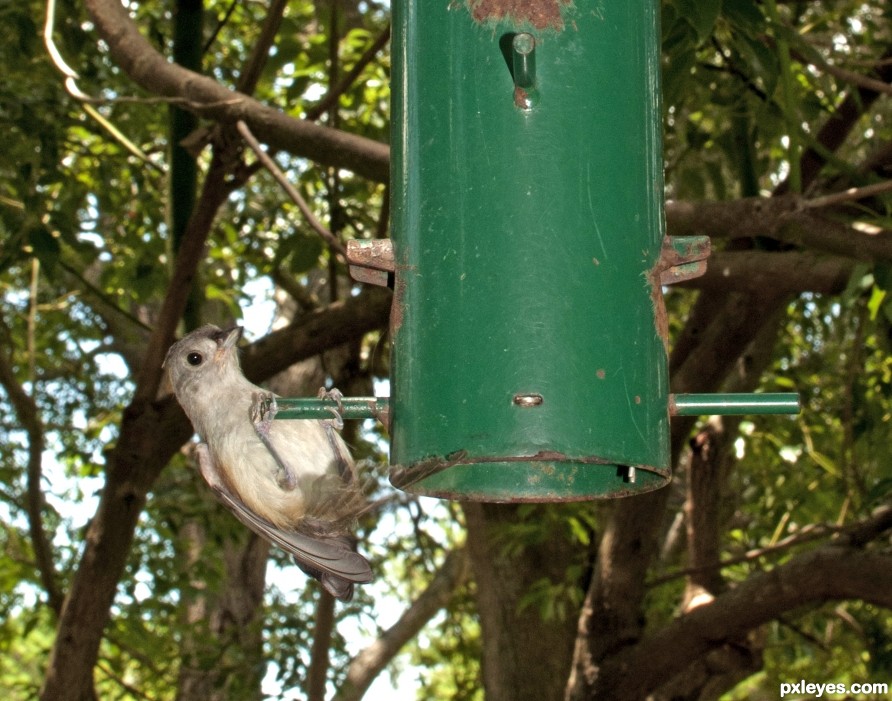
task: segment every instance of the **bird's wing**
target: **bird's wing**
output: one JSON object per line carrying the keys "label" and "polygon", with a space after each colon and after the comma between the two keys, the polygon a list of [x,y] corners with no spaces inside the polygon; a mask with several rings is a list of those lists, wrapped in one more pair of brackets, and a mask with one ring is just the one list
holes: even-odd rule
{"label": "bird's wing", "polygon": [[200,470],[205,480],[218,497],[243,524],[256,533],[291,554],[303,571],[319,580],[334,597],[347,601],[352,597],[354,583],[372,582],[373,577],[369,563],[351,547],[351,541],[347,536],[337,535],[328,536],[315,534],[311,536],[295,531],[287,531],[279,528],[247,508],[241,500],[230,491],[207,447],[201,444],[198,453]]}

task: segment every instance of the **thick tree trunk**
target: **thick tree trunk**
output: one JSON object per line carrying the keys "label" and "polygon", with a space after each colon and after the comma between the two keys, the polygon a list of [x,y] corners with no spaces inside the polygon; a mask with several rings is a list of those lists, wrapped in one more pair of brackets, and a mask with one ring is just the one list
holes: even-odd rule
{"label": "thick tree trunk", "polygon": [[157,464],[157,436],[164,435],[168,440],[181,444],[187,440],[191,430],[184,421],[175,426],[164,426],[161,419],[165,415],[155,407],[131,407],[125,412],[118,444],[110,462],[107,480],[101,496],[97,512],[91,522],[86,538],[86,546],[66,597],[41,694],[42,701],[86,701],[94,699],[93,672],[100,643],[111,605],[130,550],[137,521],[144,506],[147,492],[164,463]]}
{"label": "thick tree trunk", "polygon": [[[265,669],[262,648],[262,604],[269,544],[252,533],[245,533],[247,537],[224,545],[225,575],[223,590],[215,592],[203,590],[203,583],[195,581],[192,596],[183,602],[183,612],[191,635],[182,644],[182,660],[177,686],[176,701],[228,701],[232,699],[261,698],[260,687]],[[205,536],[201,528],[194,523],[189,525],[184,536],[194,558],[201,557]],[[230,517],[221,510],[220,518]],[[234,667],[241,671],[233,675]],[[228,664],[219,664],[225,658]]]}
{"label": "thick tree trunk", "polygon": [[[463,506],[468,528],[468,544],[477,591],[477,604],[483,635],[483,680],[487,701],[559,701],[562,697],[571,662],[576,623],[574,610],[570,606],[563,620],[543,620],[536,605],[523,606],[534,584],[547,577],[553,583],[566,582],[568,568],[582,559],[567,533],[554,528],[547,539],[515,548],[505,548],[505,528],[518,522],[520,509],[526,511],[530,507],[468,503]],[[539,506],[526,518],[535,518],[555,506]]]}

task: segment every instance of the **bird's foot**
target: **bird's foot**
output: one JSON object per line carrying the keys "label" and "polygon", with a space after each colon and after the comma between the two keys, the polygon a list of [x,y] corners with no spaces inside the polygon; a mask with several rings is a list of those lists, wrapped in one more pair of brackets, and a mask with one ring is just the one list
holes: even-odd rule
{"label": "bird's foot", "polygon": [[259,436],[264,436],[268,437],[272,423],[278,411],[275,395],[271,393],[262,393],[256,392],[252,394],[252,403],[250,409],[250,417],[255,430]]}
{"label": "bird's foot", "polygon": [[329,412],[333,415],[333,419],[322,421],[327,426],[332,426],[338,431],[342,430],[344,425],[342,416],[343,410],[343,394],[336,388],[327,391],[323,386],[317,393],[317,398],[331,400],[336,403],[338,409],[329,409]]}
{"label": "bird's foot", "polygon": [[280,488],[287,491],[293,490],[297,484],[296,473],[279,454],[275,448],[270,437],[270,432],[273,421],[278,411],[275,395],[271,393],[253,393],[250,411],[250,418],[256,434],[272,455],[278,467],[276,473],[276,481]]}

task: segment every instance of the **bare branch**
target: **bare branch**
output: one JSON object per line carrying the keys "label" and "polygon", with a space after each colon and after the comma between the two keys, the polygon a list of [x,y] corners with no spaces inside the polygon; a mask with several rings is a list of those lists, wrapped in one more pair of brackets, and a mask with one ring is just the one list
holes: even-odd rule
{"label": "bare branch", "polygon": [[6,353],[0,352],[0,383],[6,392],[22,427],[28,436],[28,448],[26,510],[36,567],[50,607],[58,616],[63,606],[63,594],[59,586],[54,564],[52,547],[43,526],[42,514],[44,502],[41,486],[42,474],[42,457],[44,446],[44,433],[38,405],[18,381]]}
{"label": "bare branch", "polygon": [[850,188],[844,191],[806,200],[803,203],[803,207],[812,209],[826,207],[847,202],[856,201],[892,190],[892,180],[888,180],[883,182],[877,183],[862,187],[854,188]]}
{"label": "bare branch", "polygon": [[270,48],[273,44],[280,27],[285,9],[287,5],[287,0],[272,0],[266,14],[265,20],[259,36],[254,45],[236,86],[237,91],[249,95],[253,93],[268,57]]}
{"label": "bare branch", "polygon": [[837,537],[841,543],[857,547],[861,547],[878,538],[887,531],[892,530],[892,504],[885,504],[875,509],[870,518],[845,527]]}
{"label": "bare branch", "polygon": [[625,649],[597,669],[595,680],[585,698],[642,698],[706,653],[721,646],[725,641],[737,639],[748,631],[798,608],[831,600],[857,599],[892,609],[892,589],[887,585],[892,579],[892,556],[846,547],[827,546],[799,555],[767,572],[753,575],[736,587],[718,596],[710,603],[693,609],[634,646]]}
{"label": "bare branch", "polygon": [[676,287],[722,292],[735,291],[756,294],[767,289],[783,295],[792,295],[808,291],[825,294],[836,294],[844,290],[856,264],[855,259],[807,251],[782,251],[746,250],[742,251],[715,251],[710,256],[705,275],[695,279],[678,283]]}
{"label": "bare branch", "polygon": [[446,605],[456,589],[464,582],[469,570],[469,560],[465,548],[451,551],[427,588],[403,614],[398,621],[381,635],[379,639],[356,655],[349,664],[346,681],[332,701],[359,701],[373,681],[407,641],[411,640],[437,612]]}
{"label": "bare branch", "polygon": [[334,614],[335,598],[323,589],[317,602],[309,664],[306,677],[305,688],[308,701],[324,701],[327,672],[329,667],[329,652],[335,620]]}
{"label": "bare branch", "polygon": [[390,24],[385,29],[366,50],[353,66],[324,97],[320,102],[306,110],[305,119],[313,121],[318,119],[334,105],[342,94],[348,90],[366,67],[386,44],[390,37],[391,31]]}
{"label": "bare branch", "polygon": [[832,534],[836,539],[838,544],[844,544],[860,547],[877,538],[886,531],[892,529],[892,505],[882,505],[867,519],[842,527],[823,523],[811,524],[769,546],[751,549],[743,554],[694,567],[686,568],[667,573],[651,581],[648,586],[657,586],[686,575],[704,571],[724,568],[758,559],[771,554],[778,554],[800,545],[824,538]]}
{"label": "bare branch", "polygon": [[[879,93],[892,95],[892,85],[877,79],[854,72],[834,65],[822,60],[810,60],[801,55],[797,55],[797,59],[802,61],[845,82]],[[881,61],[871,64],[875,67],[880,67],[887,64]],[[817,59],[818,53],[811,54]]]}
{"label": "bare branch", "polygon": [[296,119],[240,93],[230,90],[211,79],[169,62],[142,36],[123,5],[117,0],[86,0],[86,6],[94,21],[97,31],[108,45],[111,56],[128,76],[145,89],[157,95],[187,99],[188,107],[200,115],[225,123],[233,124],[240,119],[246,122],[259,139],[274,149],[283,149],[325,165],[344,168],[378,182],[387,181],[389,165],[389,149],[387,145],[366,138]]}
{"label": "bare branch", "polygon": [[139,372],[131,408],[154,400],[161,382],[163,359],[174,338],[176,328],[182,316],[200,263],[203,259],[206,245],[216,213],[231,191],[225,182],[226,169],[220,157],[215,154],[202,188],[202,192],[184,232],[176,258],[173,273],[153,331],[150,337],[141,368]]}
{"label": "bare branch", "polygon": [[671,201],[666,203],[667,228],[671,235],[706,234],[715,238],[737,239],[764,236],[785,243],[813,248],[817,250],[861,260],[892,260],[892,237],[889,232],[867,235],[845,224],[818,216],[814,208],[804,207],[804,200],[790,195],[767,198],[745,198],[733,201],[713,202],[693,202]]}
{"label": "bare branch", "polygon": [[797,546],[824,538],[830,533],[837,532],[837,528],[824,524],[809,524],[796,533],[789,536],[769,546],[751,549],[742,554],[703,564],[677,569],[655,578],[649,582],[648,586],[652,587],[659,586],[684,576],[703,574],[740,564],[757,560],[768,555],[780,554]]}
{"label": "bare branch", "polygon": [[341,243],[334,234],[325,227],[315,216],[307,203],[281,170],[272,158],[262,147],[244,121],[240,120],[237,123],[237,129],[265,167],[273,176],[299,208],[311,227],[315,231],[346,261],[346,251]]}

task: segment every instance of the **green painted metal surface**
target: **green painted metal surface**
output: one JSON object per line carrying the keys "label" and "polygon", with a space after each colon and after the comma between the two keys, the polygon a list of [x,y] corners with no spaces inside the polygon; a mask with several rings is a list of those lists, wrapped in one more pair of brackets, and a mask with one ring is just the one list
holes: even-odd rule
{"label": "green painted metal surface", "polygon": [[650,0],[611,0],[594,4],[526,3],[527,20],[496,16],[500,2],[477,3],[473,14],[464,3],[445,0],[395,0],[393,49],[392,228],[395,280],[391,417],[393,484],[414,492],[452,498],[515,501],[569,500],[622,495],[658,488],[669,480],[668,387],[660,280],[671,266],[690,265],[675,254],[662,258],[664,237],[660,130],[658,4]]}
{"label": "green painted metal surface", "polygon": [[731,394],[679,394],[670,396],[670,410],[672,415],[680,416],[766,414],[798,414],[802,407],[797,393],[775,393],[741,394],[733,393]]}
{"label": "green painted metal surface", "polygon": [[388,398],[366,397],[345,397],[338,401],[331,399],[293,398],[277,398],[278,410],[276,419],[311,419],[320,420],[332,418],[336,415],[345,420],[377,418],[386,424],[389,402]]}

